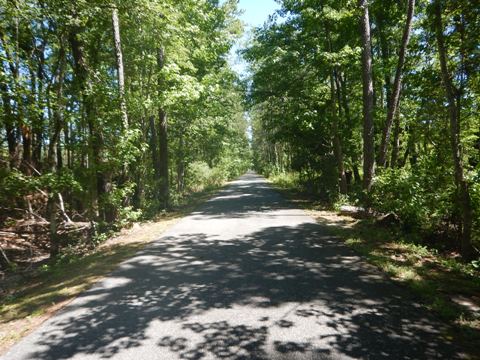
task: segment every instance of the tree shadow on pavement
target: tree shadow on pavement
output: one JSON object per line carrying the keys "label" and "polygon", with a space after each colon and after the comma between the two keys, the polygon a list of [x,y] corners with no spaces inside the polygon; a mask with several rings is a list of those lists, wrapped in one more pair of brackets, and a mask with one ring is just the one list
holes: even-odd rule
{"label": "tree shadow on pavement", "polygon": [[[108,278],[81,296],[44,327],[36,340],[37,351],[28,355],[37,360],[70,358],[79,354],[108,358],[139,348],[147,342],[154,343],[158,353],[148,356],[160,359],[303,359],[455,359],[460,357],[458,349],[443,337],[448,328],[410,298],[402,288],[390,282],[377,270],[363,261],[335,237],[329,236],[324,226],[306,221],[295,226],[273,226],[233,239],[194,233],[163,237],[124,264]],[[193,216],[221,216],[226,209],[208,203]],[[254,205],[240,203],[239,214],[253,209]],[[264,189],[271,198],[279,195]],[[278,207],[289,207],[278,200]],[[263,196],[260,192],[251,196]]]}
{"label": "tree shadow on pavement", "polygon": [[[33,354],[35,359],[67,359],[78,353],[100,354],[107,359],[122,350],[140,346],[149,336],[147,330],[151,322],[180,321],[183,330],[201,337],[195,344],[189,337],[178,338],[173,334],[160,336],[157,342],[159,347],[178,353],[180,358],[199,359],[209,353],[219,358],[234,359],[281,359],[282,354],[297,353],[319,354],[317,358],[336,358],[341,355],[355,358],[388,359],[456,358],[456,349],[439,336],[447,329],[423,309],[406,299],[400,288],[392,284],[339,243],[337,239],[322,235],[322,229],[316,224],[305,224],[296,228],[279,227],[269,228],[234,242],[208,239],[202,233],[168,238],[143,251],[125,264],[103,283],[87,292],[66,310],[50,331],[43,333],[40,342],[47,350]],[[299,304],[286,322],[234,325],[227,321],[199,323],[190,323],[189,318],[214,309],[229,309],[235,306],[244,306],[252,308],[274,308],[286,303]],[[303,323],[304,318],[310,318],[318,328],[318,337],[315,328],[305,329],[312,332],[308,343],[277,341],[273,347],[266,347],[267,338],[273,327],[291,328]],[[88,309],[78,314],[77,309]]]}

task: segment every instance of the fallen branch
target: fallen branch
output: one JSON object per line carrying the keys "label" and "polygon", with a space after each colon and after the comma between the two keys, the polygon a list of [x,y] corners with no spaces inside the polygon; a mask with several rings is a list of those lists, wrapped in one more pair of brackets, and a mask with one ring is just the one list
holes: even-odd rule
{"label": "fallen branch", "polygon": [[8,267],[11,263],[2,247],[0,245],[0,252]]}
{"label": "fallen branch", "polygon": [[64,203],[63,198],[60,192],[58,194],[59,204],[57,205],[59,208],[61,212],[67,223],[72,224],[70,223],[74,223],[72,221],[67,214],[64,207]]}

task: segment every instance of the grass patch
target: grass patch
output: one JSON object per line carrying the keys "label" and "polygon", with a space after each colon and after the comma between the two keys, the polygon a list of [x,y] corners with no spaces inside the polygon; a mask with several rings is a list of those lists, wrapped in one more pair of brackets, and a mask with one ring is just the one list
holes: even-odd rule
{"label": "grass patch", "polygon": [[113,270],[123,261],[131,257],[148,243],[158,238],[161,233],[181,218],[191,212],[199,205],[211,197],[221,187],[212,187],[200,192],[191,194],[188,201],[174,211],[161,214],[153,221],[139,225],[118,234],[84,256],[65,256],[55,263],[47,264],[27,274],[19,275],[14,275],[14,280],[1,285],[5,293],[0,301],[0,354],[4,352],[12,345],[77,296]]}
{"label": "grass patch", "polygon": [[387,228],[378,226],[371,220],[358,220],[337,214],[331,205],[316,201],[313,196],[299,190],[295,179],[290,176],[269,178],[276,189],[316,218],[319,223],[325,225],[327,231],[342,238],[347,245],[363,256],[366,260],[380,269],[395,281],[403,285],[409,290],[406,295],[411,296],[452,326],[452,334],[470,353],[479,354],[474,344],[480,344],[480,273],[473,263],[467,264],[447,254],[442,254],[437,251],[421,244],[422,239],[414,234],[408,234],[397,228]]}

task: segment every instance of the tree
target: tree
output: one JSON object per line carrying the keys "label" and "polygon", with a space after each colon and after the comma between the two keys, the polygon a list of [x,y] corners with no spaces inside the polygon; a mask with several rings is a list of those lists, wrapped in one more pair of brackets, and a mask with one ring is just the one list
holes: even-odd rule
{"label": "tree", "polygon": [[442,80],[448,105],[448,109],[450,124],[450,137],[451,147],[454,165],[455,183],[457,190],[457,199],[461,212],[461,246],[462,256],[466,259],[472,259],[474,252],[471,242],[472,220],[472,208],[469,187],[464,175],[464,167],[462,157],[462,147],[460,137],[461,98],[459,89],[456,89],[452,81],[447,62],[447,52],[443,34],[444,30],[442,22],[442,11],[441,0],[435,0],[433,4],[434,8],[434,22]]}
{"label": "tree", "polygon": [[375,170],[374,127],[373,115],[374,107],[373,80],[371,48],[370,25],[369,13],[367,0],[359,0],[358,5],[362,12],[360,20],[360,26],[362,42],[362,70],[363,92],[363,116],[364,120],[363,131],[363,187],[368,192],[371,188]]}
{"label": "tree", "polygon": [[390,97],[388,99],[387,118],[383,130],[378,159],[378,165],[384,167],[386,162],[387,152],[387,148],[389,141],[393,121],[397,113],[400,99],[400,94],[402,82],[402,76],[404,64],[405,62],[406,52],[409,41],[415,4],[415,0],[408,0],[408,5],[407,16],[400,49],[393,87]]}
{"label": "tree", "polygon": [[[476,110],[478,106],[480,62],[477,54],[478,10],[471,2],[443,0],[440,12],[442,24],[432,27],[432,21],[440,18],[430,14],[431,6],[413,1],[395,2],[284,0],[276,15],[283,21],[275,21],[275,17],[255,31],[252,43],[244,54],[252,69],[251,86],[248,97],[253,127],[253,148],[256,168],[265,174],[290,172],[298,185],[326,201],[335,202],[348,200],[365,205],[376,212],[397,214],[406,228],[436,239],[437,246],[449,246],[437,234],[441,233],[448,238],[462,237],[464,245],[458,243],[465,260],[471,258],[467,236],[474,247],[480,233],[480,200],[478,196],[478,129],[480,125]],[[450,127],[445,122],[445,102],[449,108]],[[375,172],[375,151],[378,157],[377,161],[384,169]],[[387,168],[388,146],[392,146],[390,161]],[[363,185],[359,169],[363,159]],[[444,141],[447,136],[451,138],[450,145]],[[450,89],[445,96],[445,82]],[[411,30],[414,18],[417,26]],[[442,77],[444,86],[438,86]]]}
{"label": "tree", "polygon": [[[5,214],[19,221],[26,215],[30,220],[44,218],[48,224],[44,230],[51,237],[50,250],[52,258],[61,253],[68,240],[61,238],[59,230],[73,220],[91,224],[93,233],[117,228],[142,217],[154,216],[158,210],[176,206],[194,191],[208,185],[218,185],[249,167],[249,147],[246,137],[246,120],[244,115],[243,88],[226,60],[233,43],[242,31],[235,0],[220,2],[207,0],[178,2],[173,0],[108,1],[98,0],[66,3],[53,0],[31,1],[1,1],[0,32],[0,171],[0,201],[6,205]],[[192,163],[207,164],[206,175],[190,172]],[[177,178],[170,171],[179,168],[182,175]]]}

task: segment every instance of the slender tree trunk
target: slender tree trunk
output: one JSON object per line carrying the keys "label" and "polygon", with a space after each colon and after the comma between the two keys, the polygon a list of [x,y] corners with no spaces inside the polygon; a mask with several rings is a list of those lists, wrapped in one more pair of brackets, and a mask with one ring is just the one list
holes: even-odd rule
{"label": "slender tree trunk", "polygon": [[450,137],[455,173],[455,180],[457,191],[457,199],[461,214],[462,229],[461,234],[461,250],[463,259],[470,260],[474,255],[474,251],[471,241],[471,236],[473,213],[468,183],[465,178],[464,173],[462,157],[462,147],[460,137],[460,117],[461,113],[460,96],[456,97],[457,90],[454,85],[448,68],[447,59],[447,52],[444,40],[444,30],[442,22],[442,9],[440,0],[434,0],[434,7],[435,15],[434,22],[442,80],[447,98],[450,123]]}
{"label": "slender tree trunk", "polygon": [[158,133],[157,128],[155,122],[155,116],[149,116],[150,138],[150,148],[152,155],[152,165],[153,165],[155,181],[158,181],[160,178],[160,167],[161,167],[160,163],[159,154],[158,137]]}
{"label": "slender tree trunk", "polygon": [[396,71],[391,97],[388,101],[388,108],[386,121],[383,130],[381,143],[379,151],[378,165],[384,167],[386,162],[387,154],[387,149],[390,137],[391,130],[394,118],[398,109],[403,71],[407,49],[409,41],[413,16],[414,14],[415,0],[408,0],[408,4],[407,17],[403,34]]}
{"label": "slender tree trunk", "polygon": [[[168,208],[169,202],[169,178],[168,155],[168,143],[167,120],[167,113],[161,106],[158,111],[159,125],[159,152],[160,150],[159,160],[160,170],[159,168],[160,182],[159,194],[163,208]],[[158,71],[161,72],[165,63],[164,49],[160,48],[158,51],[157,61]],[[163,86],[161,76],[159,76],[158,87],[159,92],[162,91]]]}
{"label": "slender tree trunk", "polygon": [[391,168],[396,168],[397,166],[399,152],[400,144],[400,117],[398,113],[397,113],[395,117],[394,130],[393,146],[392,151],[390,165]]}
{"label": "slender tree trunk", "polygon": [[8,65],[11,75],[10,87],[8,86],[5,80],[0,81],[0,89],[2,92],[2,99],[4,111],[6,136],[7,140],[9,156],[9,164],[11,169],[16,169],[19,167],[21,127],[20,122],[21,97],[20,94],[18,80],[18,21],[18,18],[15,19],[15,39],[16,49],[15,54],[11,54],[8,46],[5,46],[6,41],[0,28],[0,39],[5,54],[6,64],[2,62],[0,71],[5,79],[8,79],[8,75],[4,71],[3,67]]}
{"label": "slender tree trunk", "polygon": [[159,109],[159,146],[160,154],[159,158],[160,170],[160,197],[164,208],[167,208],[169,204],[169,178],[168,155],[168,144],[167,121],[167,114],[163,109]]}
{"label": "slender tree trunk", "polygon": [[348,192],[346,175],[344,166],[343,155],[343,150],[338,127],[338,122],[341,118],[341,113],[340,104],[338,104],[339,108],[339,116],[337,116],[336,101],[336,93],[334,76],[335,70],[332,70],[332,73],[330,77],[331,95],[332,112],[333,122],[332,127],[333,131],[333,135],[334,155],[336,159],[337,164],[337,168],[339,180],[339,188],[341,194],[345,194]]}
{"label": "slender tree trunk", "polygon": [[[56,102],[53,114],[52,122],[50,126],[51,129],[47,157],[47,168],[49,172],[56,173],[58,168],[59,161],[58,144],[63,123],[63,118],[65,105],[64,101],[63,88],[66,62],[65,59],[65,50],[62,42],[58,56],[58,65],[57,70],[54,76],[54,82]],[[47,217],[49,221],[50,251],[50,256],[53,257],[57,256],[59,251],[60,246],[57,231],[57,221],[56,217],[57,213],[57,202],[58,194],[54,191],[49,191],[49,196],[47,206]]]}
{"label": "slender tree trunk", "polygon": [[[32,157],[33,165],[38,169],[40,168],[42,160],[42,151],[44,135],[43,134],[44,116],[44,112],[42,111],[36,115],[34,119],[33,130],[33,142]],[[39,60],[37,70],[38,89],[37,94],[39,107],[42,108],[44,107],[44,101],[45,97],[44,93],[45,69],[45,49],[47,40],[44,38],[41,45],[38,50],[38,54]]]}
{"label": "slender tree trunk", "polygon": [[75,27],[71,29],[69,39],[72,49],[75,66],[75,76],[80,86],[81,90],[83,109],[88,129],[87,135],[88,143],[88,168],[90,173],[89,180],[90,178],[89,191],[90,203],[88,208],[91,219],[98,219],[99,215],[98,199],[99,197],[99,180],[98,167],[100,155],[100,137],[95,126],[94,111],[94,101],[92,85],[89,73],[89,68],[85,54],[85,51],[82,43],[78,36],[79,32],[78,28]]}
{"label": "slender tree trunk", "polygon": [[31,127],[23,123],[21,127],[22,131],[22,146],[23,150],[22,157],[22,164],[23,172],[27,174],[27,175],[31,175],[32,155],[32,134]]}
{"label": "slender tree trunk", "polygon": [[11,97],[8,90],[6,82],[0,81],[0,88],[2,99],[4,122],[7,141],[9,157],[9,163],[11,169],[15,168],[16,163],[17,143],[17,138],[15,133],[14,120],[13,110],[11,104]]}
{"label": "slender tree trunk", "polygon": [[370,191],[375,171],[374,127],[373,115],[374,105],[373,80],[372,61],[371,46],[370,25],[368,5],[367,0],[359,0],[358,5],[362,8],[361,25],[362,51],[362,69],[363,91],[363,115],[364,119],[363,132],[363,170],[364,174],[363,187],[368,192]]}
{"label": "slender tree trunk", "polygon": [[353,163],[352,168],[354,176],[354,180],[356,184],[362,183],[361,182],[361,178],[358,166],[356,162],[355,163],[353,159],[352,160]]}
{"label": "slender tree trunk", "polygon": [[[384,69],[384,79],[385,95],[387,103],[386,105],[388,110],[389,105],[388,102],[391,97],[392,77],[390,72],[388,66],[390,55],[390,48],[389,43],[385,34],[384,25],[384,20],[385,12],[382,6],[382,11],[379,16],[378,23],[378,34],[380,46],[382,60]],[[382,108],[384,105],[386,101],[382,100]],[[388,6],[386,11],[390,11],[390,6]],[[383,99],[383,91],[381,91],[382,97]]]}
{"label": "slender tree trunk", "polygon": [[117,7],[114,4],[112,11],[112,24],[114,36],[114,41],[117,69],[118,84],[120,99],[121,114],[122,118],[122,123],[124,130],[127,130],[129,125],[128,120],[128,116],[126,103],[125,96],[125,90],[124,69],[122,48],[121,44],[120,27]]}
{"label": "slender tree trunk", "polygon": [[[331,107],[333,138],[333,147],[335,159],[336,159],[338,175],[339,189],[341,194],[346,194],[348,191],[348,187],[344,164],[342,143],[341,140],[338,127],[338,123],[342,118],[342,112],[338,84],[337,72],[335,67],[332,67],[330,75]],[[327,45],[330,52],[333,52],[333,46],[331,40],[329,26],[328,22],[325,22],[325,29]],[[337,112],[337,105],[338,107],[338,115]]]}
{"label": "slender tree trunk", "polygon": [[177,169],[177,189],[180,194],[184,191],[184,182],[185,170],[184,149],[184,138],[183,131],[180,135],[179,144],[178,158]]}

